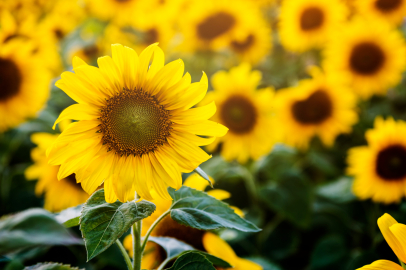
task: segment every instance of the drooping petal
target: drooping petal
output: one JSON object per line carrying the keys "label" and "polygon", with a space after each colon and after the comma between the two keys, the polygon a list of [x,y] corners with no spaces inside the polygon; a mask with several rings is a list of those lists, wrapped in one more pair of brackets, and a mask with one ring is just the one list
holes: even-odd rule
{"label": "drooping petal", "polygon": [[358,270],[399,270],[403,270],[403,269],[400,265],[395,263],[391,261],[385,260],[378,260],[369,265],[366,265],[362,267],[357,269]]}
{"label": "drooping petal", "polygon": [[73,120],[93,120],[98,118],[100,113],[98,109],[95,107],[84,104],[74,104],[62,111],[62,112],[54,123],[53,128],[54,130],[58,123],[64,120],[70,119]]}
{"label": "drooping petal", "polygon": [[394,225],[399,223],[393,218],[393,217],[386,213],[378,219],[378,225],[386,241],[398,258],[404,262],[406,262],[406,254],[404,249],[398,238],[394,235],[390,228]]}

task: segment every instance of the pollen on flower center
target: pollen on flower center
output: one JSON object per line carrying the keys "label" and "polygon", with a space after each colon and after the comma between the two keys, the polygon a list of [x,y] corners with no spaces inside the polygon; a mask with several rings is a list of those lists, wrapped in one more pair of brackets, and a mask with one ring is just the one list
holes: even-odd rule
{"label": "pollen on flower center", "polygon": [[291,108],[293,116],[296,120],[302,124],[319,124],[326,120],[331,114],[333,109],[331,100],[325,91],[321,90],[317,90],[306,99],[301,101],[295,102]]}
{"label": "pollen on flower center", "polygon": [[224,102],[220,108],[220,116],[225,126],[227,126],[231,132],[241,134],[250,132],[254,127],[258,117],[257,111],[255,107],[250,100],[243,96],[239,95],[235,95],[230,97]]}
{"label": "pollen on flower center", "polygon": [[406,148],[401,145],[392,145],[380,151],[377,157],[376,162],[376,170],[377,174],[385,180],[389,181],[393,181],[400,180],[406,176]]}
{"label": "pollen on flower center", "polygon": [[206,18],[204,21],[197,25],[197,34],[201,39],[209,41],[214,39],[230,30],[236,22],[235,18],[232,15],[225,12],[219,12]]}
{"label": "pollen on flower center", "polygon": [[300,20],[300,26],[303,31],[313,30],[320,27],[323,23],[324,19],[324,13],[319,8],[315,7],[311,7],[306,9],[305,9],[301,15]]}
{"label": "pollen on flower center", "polygon": [[166,142],[166,138],[170,135],[171,126],[172,122],[169,119],[169,112],[163,106],[158,103],[154,97],[141,90],[131,90],[125,89],[111,98],[110,98],[102,109],[100,120],[101,121],[100,130],[103,134],[103,144],[107,144],[109,151],[113,149],[119,156],[127,155],[141,156],[155,150]]}
{"label": "pollen on flower center", "polygon": [[381,11],[384,12],[392,12],[392,11],[397,9],[401,5],[403,0],[377,0],[375,3],[375,7]]}
{"label": "pollen on flower center", "polygon": [[1,81],[0,88],[0,102],[5,101],[14,96],[18,94],[22,80],[20,71],[17,66],[13,61],[6,59],[0,59],[0,83]]}
{"label": "pollen on flower center", "polygon": [[375,73],[381,69],[384,64],[385,60],[385,55],[383,51],[380,47],[373,43],[368,42],[364,42],[355,46],[352,51],[350,57],[350,67],[356,72],[362,75],[370,75]]}

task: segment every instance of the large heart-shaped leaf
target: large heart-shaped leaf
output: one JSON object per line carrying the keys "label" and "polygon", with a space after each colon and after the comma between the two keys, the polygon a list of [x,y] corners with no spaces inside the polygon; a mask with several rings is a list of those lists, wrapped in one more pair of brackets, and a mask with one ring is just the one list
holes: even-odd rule
{"label": "large heart-shaped leaf", "polygon": [[108,248],[132,226],[136,222],[149,216],[155,211],[156,207],[153,203],[146,201],[122,203],[118,201],[110,204],[105,201],[104,189],[100,189],[93,194],[84,205],[80,219],[80,229],[84,238],[87,251],[87,256],[88,260],[93,258]]}
{"label": "large heart-shaped leaf", "polygon": [[261,230],[253,224],[237,215],[232,208],[231,208],[225,203],[212,197],[201,191],[196,190],[186,186],[182,186],[179,190],[175,191],[173,188],[169,188],[169,193],[173,200],[170,213],[172,219],[183,225],[189,226],[201,230],[211,230],[221,228],[227,228],[247,232],[257,232]]}
{"label": "large heart-shaped leaf", "polygon": [[7,254],[21,251],[23,249],[31,249],[36,247],[56,245],[68,245],[77,244],[82,245],[83,243],[82,239],[76,237],[72,234],[62,225],[57,222],[52,214],[43,209],[39,209],[33,208],[4,218],[0,220],[0,254]]}
{"label": "large heart-shaped leaf", "polygon": [[[51,263],[39,263],[35,265],[26,267],[25,266],[24,270],[79,270],[79,268],[75,267],[71,267],[70,265],[64,265],[60,263],[55,263],[49,262]],[[80,269],[82,270],[84,270],[85,269]]]}
{"label": "large heart-shaped leaf", "polygon": [[63,225],[68,228],[76,226],[80,225],[79,224],[79,220],[81,212],[83,206],[82,204],[77,206],[66,209],[55,215],[56,220]]}
{"label": "large heart-shaped leaf", "polygon": [[197,270],[195,269],[204,270],[215,270],[214,266],[213,265],[205,256],[198,252],[191,251],[191,252],[186,253],[178,258],[175,262],[173,266],[170,268],[167,269],[169,270]]}

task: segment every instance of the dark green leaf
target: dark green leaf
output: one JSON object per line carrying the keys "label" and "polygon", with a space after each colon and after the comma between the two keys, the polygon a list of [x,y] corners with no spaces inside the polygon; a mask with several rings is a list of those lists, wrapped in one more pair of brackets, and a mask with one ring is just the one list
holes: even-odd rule
{"label": "dark green leaf", "polygon": [[213,188],[213,184],[211,180],[209,178],[207,174],[199,167],[197,167],[194,171],[198,174],[203,178],[208,181],[211,187]]}
{"label": "dark green leaf", "polygon": [[210,261],[214,266],[217,266],[223,268],[230,268],[234,267],[227,262],[220,258],[205,252],[197,250],[192,250],[194,251],[186,251],[181,254],[181,256],[188,253],[197,253],[202,255],[206,257],[206,259]]}
{"label": "dark green leaf", "polygon": [[130,228],[132,224],[149,216],[155,211],[156,207],[153,203],[147,201],[120,203],[122,202],[117,201],[111,204],[105,201],[104,189],[100,189],[93,194],[84,205],[80,219],[80,229],[86,245],[88,261],[93,258],[105,250],[109,247]]}
{"label": "dark green leaf", "polygon": [[189,187],[183,186],[177,192],[173,188],[169,188],[169,192],[174,201],[171,207],[171,218],[181,224],[202,230],[211,230],[221,228],[227,228],[247,232],[257,232],[261,230],[255,226],[255,225],[237,215],[227,204],[212,197],[201,191],[196,190]]}
{"label": "dark green leaf", "polygon": [[62,225],[57,222],[52,214],[43,209],[31,209],[6,217],[0,220],[0,254],[7,254],[21,251],[23,249],[33,248],[39,246],[62,245],[83,244],[82,239],[78,238],[73,235]]}
{"label": "dark green leaf", "polygon": [[190,252],[181,256],[177,259],[172,267],[167,269],[174,270],[197,270],[195,269],[202,270],[215,270],[215,269],[211,262],[203,255],[197,252]]}
{"label": "dark green leaf", "polygon": [[311,257],[310,264],[310,269],[343,269],[335,266],[340,265],[345,257],[348,249],[345,245],[343,237],[336,235],[332,235],[324,238],[318,243],[313,252]]}
{"label": "dark green leaf", "polygon": [[195,249],[191,246],[183,242],[171,237],[149,237],[148,240],[153,242],[159,245],[164,249],[166,253],[168,258],[174,257],[180,254],[185,251],[193,250]]}
{"label": "dark green leaf", "polygon": [[356,199],[355,195],[352,192],[352,179],[347,177],[343,177],[333,182],[325,184],[319,187],[318,187],[316,191],[318,195],[322,197],[338,203],[344,203],[352,201]]}
{"label": "dark green leaf", "polygon": [[64,226],[68,228],[76,226],[80,225],[79,224],[79,219],[83,205],[77,205],[79,206],[72,207],[64,210],[59,213],[55,216],[57,221],[62,224],[64,224]]}
{"label": "dark green leaf", "polygon": [[49,262],[51,263],[39,263],[35,265],[26,267],[25,266],[24,270],[77,270],[80,268],[74,267],[69,266],[71,265],[64,265],[60,263],[55,263]]}
{"label": "dark green leaf", "polygon": [[309,225],[311,217],[311,207],[313,199],[312,190],[308,182],[298,175],[291,173],[285,173],[279,181],[271,183],[267,186],[259,191],[260,198],[273,210],[277,212],[299,226],[305,227]]}

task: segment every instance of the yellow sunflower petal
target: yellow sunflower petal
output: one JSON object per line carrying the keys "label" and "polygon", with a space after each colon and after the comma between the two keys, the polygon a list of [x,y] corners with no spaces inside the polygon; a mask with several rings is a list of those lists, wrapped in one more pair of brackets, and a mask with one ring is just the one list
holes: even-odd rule
{"label": "yellow sunflower petal", "polygon": [[366,265],[362,267],[357,269],[358,270],[399,270],[403,270],[403,269],[400,265],[395,263],[391,261],[385,260],[378,260],[369,265]]}
{"label": "yellow sunflower petal", "polygon": [[391,248],[399,259],[405,262],[406,260],[406,254],[404,249],[398,238],[394,235],[390,228],[394,225],[399,223],[393,218],[393,217],[386,213],[378,219],[378,225],[385,239]]}
{"label": "yellow sunflower petal", "polygon": [[54,130],[58,123],[64,120],[70,119],[73,120],[91,120],[95,119],[99,117],[99,111],[94,107],[89,106],[85,104],[74,104],[62,111],[62,112],[54,123],[53,128]]}
{"label": "yellow sunflower petal", "polygon": [[218,236],[212,233],[208,232],[206,232],[203,237],[202,241],[205,249],[208,253],[218,257],[228,262],[233,266],[237,266],[238,264],[239,259],[231,247],[222,239]]}

